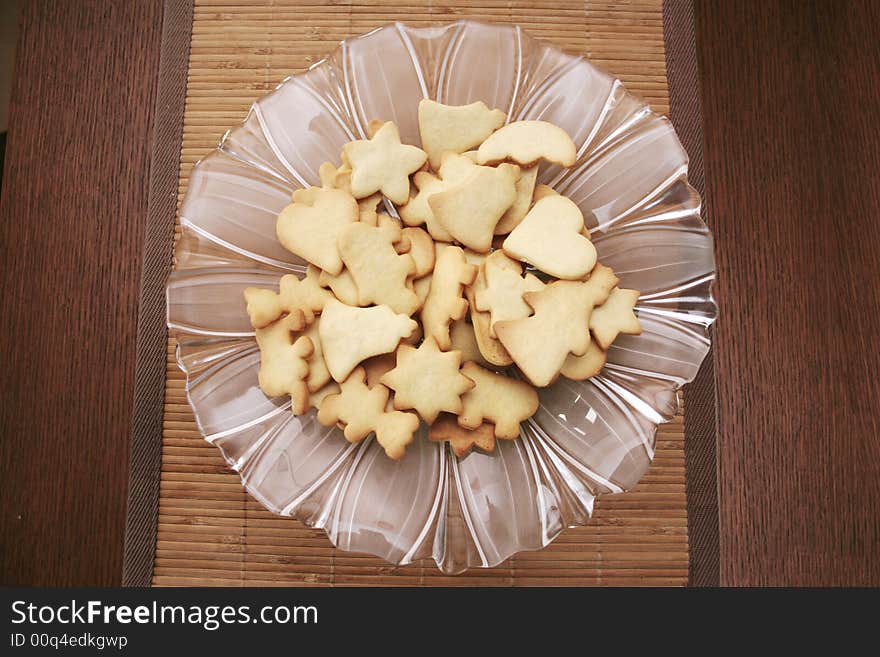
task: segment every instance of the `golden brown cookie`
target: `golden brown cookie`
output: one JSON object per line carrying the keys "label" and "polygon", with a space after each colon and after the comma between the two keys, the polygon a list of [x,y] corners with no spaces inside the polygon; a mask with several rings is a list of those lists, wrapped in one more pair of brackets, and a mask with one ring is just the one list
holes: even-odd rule
{"label": "golden brown cookie", "polygon": [[510,123],[496,131],[481,144],[478,150],[478,163],[483,164],[495,164],[506,161],[511,161],[522,166],[531,166],[541,159],[565,167],[571,167],[576,162],[576,147],[567,133],[561,128],[551,123],[543,121],[525,120]]}
{"label": "golden brown cookie", "polygon": [[402,144],[396,124],[387,121],[370,139],[350,142],[343,147],[344,160],[351,166],[351,194],[358,199],[367,197],[379,192],[396,204],[405,204],[409,198],[410,190],[409,175],[419,170],[428,158],[425,152],[414,146]]}
{"label": "golden brown cookie", "polygon": [[382,385],[370,387],[365,383],[365,373],[363,368],[357,367],[340,385],[340,393],[326,396],[321,402],[317,416],[320,423],[326,426],[332,426],[340,422],[344,424],[344,435],[349,442],[356,443],[361,441],[374,431],[378,442],[385,450],[388,457],[396,460],[404,456],[407,445],[411,443],[415,432],[419,426],[419,419],[415,414],[396,411],[386,412],[386,405],[390,394],[388,388]]}
{"label": "golden brown cookie", "polygon": [[462,295],[464,287],[473,283],[477,273],[477,268],[467,263],[462,248],[449,246],[441,251],[435,265],[428,294],[421,311],[422,326],[426,337],[433,337],[442,350],[449,349],[451,345],[449,334],[449,325],[451,321],[462,319],[467,312],[468,304]]}
{"label": "golden brown cookie", "polygon": [[461,426],[471,429],[477,429],[485,420],[495,424],[495,438],[513,439],[519,435],[521,422],[532,416],[538,410],[539,402],[537,393],[533,387],[527,383],[491,372],[472,362],[467,362],[462,367],[462,373],[474,382],[475,386],[462,396],[462,410],[459,415],[458,422]]}
{"label": "golden brown cookie", "polygon": [[386,305],[367,308],[351,307],[333,300],[326,304],[321,319],[319,333],[325,361],[332,376],[338,382],[344,381],[355,367],[364,360],[373,356],[394,351],[403,338],[407,338],[418,329],[418,324],[404,314],[396,314]]}
{"label": "golden brown cookie", "polygon": [[430,235],[423,229],[415,227],[407,227],[402,230],[403,239],[409,242],[409,246],[406,252],[412,257],[415,265],[415,269],[412,276],[415,279],[421,278],[431,273],[433,270],[435,262],[435,253],[434,242]]}
{"label": "golden brown cookie", "polygon": [[309,322],[314,314],[320,313],[326,301],[332,298],[331,294],[320,286],[320,270],[310,265],[304,278],[300,279],[293,274],[282,276],[279,282],[279,292],[275,294],[273,290],[249,287],[243,291],[251,324],[255,328],[263,328],[277,319],[283,314],[301,310]]}
{"label": "golden brown cookie", "polygon": [[449,329],[451,342],[451,350],[456,350],[461,352],[462,356],[462,362],[473,361],[482,366],[489,367],[493,367],[483,356],[478,345],[473,325],[465,318],[452,322]]}
{"label": "golden brown cookie", "polygon": [[497,235],[509,234],[522,220],[528,212],[532,204],[538,170],[538,165],[521,170],[519,178],[516,183],[516,198],[513,204],[504,214],[496,226],[494,232]]}
{"label": "golden brown cookie", "polygon": [[339,250],[346,269],[351,275],[358,290],[359,305],[384,304],[396,312],[411,315],[419,306],[419,298],[406,284],[406,280],[415,271],[415,264],[411,255],[399,255],[392,244],[402,239],[401,229],[393,225],[371,226],[358,222],[347,226],[340,232],[338,244]]}
{"label": "golden brown cookie", "polygon": [[503,251],[513,258],[531,264],[538,269],[557,278],[569,280],[580,280],[595,267],[597,255],[594,245],[582,233],[584,226],[583,216],[577,205],[565,196],[554,195],[538,200],[521,222],[503,241]]}
{"label": "golden brown cookie", "polygon": [[429,424],[433,423],[441,411],[457,413],[462,409],[461,395],[474,386],[472,381],[460,373],[461,353],[456,351],[444,352],[439,349],[435,340],[429,335],[418,348],[403,344],[397,350],[397,363],[395,368],[381,377],[380,382],[395,391],[394,407],[401,410],[414,409]]}
{"label": "golden brown cookie", "polygon": [[294,337],[294,333],[305,328],[305,317],[301,311],[295,311],[264,328],[256,329],[256,339],[261,355],[261,363],[258,378],[260,388],[269,397],[287,395],[291,397],[292,410],[295,415],[304,414],[309,409],[309,389],[306,382],[309,372],[307,360],[312,354],[314,348],[310,339],[306,336]]}
{"label": "golden brown cookie", "polygon": [[[591,340],[587,350],[582,356],[576,356],[570,353],[566,358],[561,370],[561,374],[567,378],[574,380],[585,380],[598,374],[602,369],[606,361],[606,352],[602,350],[594,340]],[[593,311],[595,314],[596,308]]]}
{"label": "golden brown cookie", "polygon": [[455,415],[443,413],[437,419],[429,428],[429,440],[436,442],[449,442],[454,454],[460,458],[466,456],[475,447],[485,452],[492,452],[495,448],[494,424],[484,423],[475,429],[468,429],[459,425]]}
{"label": "golden brown cookie", "polygon": [[496,226],[504,214],[513,204],[517,197],[516,184],[520,174],[519,168],[513,165],[503,164],[496,168],[471,165],[473,170],[464,180],[430,196],[427,200],[433,215],[440,224],[456,241],[477,252],[484,253],[490,250]]}
{"label": "golden brown cookie", "polygon": [[490,363],[497,366],[507,366],[512,364],[513,360],[500,341],[490,335],[491,318],[489,313],[477,310],[476,303],[476,294],[481,290],[485,289],[485,275],[481,266],[479,272],[473,284],[467,287],[465,292],[470,308],[470,316],[476,340],[480,351],[484,358]]}
{"label": "golden brown cookie", "polygon": [[461,106],[453,106],[445,105],[429,99],[424,99],[419,102],[418,115],[422,147],[427,152],[432,169],[437,169],[440,165],[442,155],[447,152],[462,153],[478,146],[497,129],[503,125],[506,118],[505,114],[497,109],[491,110],[481,101]]}
{"label": "golden brown cookie", "polygon": [[633,311],[640,295],[637,290],[614,288],[605,302],[593,310],[590,320],[590,328],[596,341],[602,349],[607,350],[619,334],[639,335],[642,329],[638,319]]}

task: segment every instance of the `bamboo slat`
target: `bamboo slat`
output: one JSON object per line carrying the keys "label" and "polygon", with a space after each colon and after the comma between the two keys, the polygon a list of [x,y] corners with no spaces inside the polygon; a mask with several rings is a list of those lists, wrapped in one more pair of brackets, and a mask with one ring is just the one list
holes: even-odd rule
{"label": "bamboo slat", "polygon": [[[174,340],[169,338],[157,544],[153,583],[158,586],[341,586],[364,585],[501,586],[684,585],[687,581],[688,545],[684,479],[684,444],[682,415],[660,428],[653,465],[634,492],[600,498],[589,526],[569,529],[545,550],[517,555],[495,568],[448,577],[428,561],[397,568],[372,557],[335,550],[323,532],[267,512],[244,492],[237,475],[228,469],[216,449],[202,440],[185,397],[185,379],[174,363]],[[329,53],[339,41],[399,19],[422,27],[464,18],[520,25],[533,35],[590,57],[593,62],[614,74],[661,113],[668,113],[662,22],[662,0],[636,0],[620,3],[573,0],[446,0],[442,3],[370,0],[356,4],[292,0],[196,0],[181,153],[179,200],[185,191],[191,166],[213,148],[226,129],[242,121],[252,101],[270,90],[287,75],[303,70]]]}

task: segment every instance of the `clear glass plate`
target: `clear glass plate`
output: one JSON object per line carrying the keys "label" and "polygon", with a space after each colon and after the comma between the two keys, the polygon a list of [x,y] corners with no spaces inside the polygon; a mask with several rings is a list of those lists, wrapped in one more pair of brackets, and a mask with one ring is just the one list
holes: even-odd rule
{"label": "clear glass plate", "polygon": [[[441,27],[416,29],[397,23],[344,42],[333,54],[254,103],[246,119],[192,170],[180,218],[182,234],[176,250],[176,268],[167,286],[168,325],[178,341],[177,361],[187,377],[187,394],[203,437],[219,448],[250,494],[272,511],[324,529],[339,549],[371,553],[397,565],[430,556],[445,573],[494,566],[517,552],[545,547],[566,527],[588,522],[596,495],[622,492],[634,487],[652,462],[657,425],[677,413],[677,388],[693,379],[709,347],[708,328],[717,313],[711,290],[715,270],[712,235],[700,217],[700,197],[687,182],[688,159],[669,121],[588,61],[530,37],[520,29],[463,21]],[[268,399],[257,386],[259,356],[241,293],[246,286],[273,287],[283,273],[305,274],[305,263],[282,248],[275,236],[275,219],[296,188],[319,184],[318,167],[324,161],[338,162],[343,143],[365,136],[367,122],[374,118],[396,121],[404,142],[419,144],[417,105],[424,96],[452,105],[481,101],[505,111],[510,119],[544,119],[565,128],[579,147],[577,164],[568,171],[545,165],[538,179],[572,198],[582,209],[602,263],[612,267],[625,287],[642,291],[637,310],[644,333],[617,338],[600,375],[581,383],[562,379],[540,392],[541,407],[515,441],[500,441],[494,453],[455,458],[445,445],[428,442],[424,425],[402,461],[390,461],[372,438],[351,446],[337,429],[320,426],[313,411],[295,418],[285,398]]]}

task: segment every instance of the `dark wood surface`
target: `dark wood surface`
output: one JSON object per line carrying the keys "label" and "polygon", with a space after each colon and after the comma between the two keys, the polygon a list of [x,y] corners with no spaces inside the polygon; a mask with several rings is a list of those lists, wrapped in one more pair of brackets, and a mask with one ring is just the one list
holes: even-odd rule
{"label": "dark wood surface", "polygon": [[829,2],[696,2],[696,24],[703,103],[704,148],[708,201],[717,247],[720,317],[715,333],[719,442],[721,578],[722,584],[799,585],[880,584],[880,302],[880,48],[880,6],[875,2]]}
{"label": "dark wood surface", "polygon": [[[871,2],[696,2],[702,88],[709,215],[717,237],[721,317],[715,333],[719,406],[719,462],[722,583],[728,584],[880,584],[880,329],[880,206],[877,157],[880,152],[880,65],[875,54],[880,14]],[[24,5],[0,212],[0,249],[4,266],[0,328],[0,488],[0,584],[111,585],[120,582],[140,248],[143,237],[154,92],[159,50],[161,2],[60,3],[34,0]]]}
{"label": "dark wood surface", "polygon": [[55,2],[34,0],[23,4],[0,211],[0,251],[3,263],[2,308],[0,315],[0,488],[0,584],[63,585],[118,585],[121,573],[140,256],[146,207],[154,93],[157,75],[162,1]]}

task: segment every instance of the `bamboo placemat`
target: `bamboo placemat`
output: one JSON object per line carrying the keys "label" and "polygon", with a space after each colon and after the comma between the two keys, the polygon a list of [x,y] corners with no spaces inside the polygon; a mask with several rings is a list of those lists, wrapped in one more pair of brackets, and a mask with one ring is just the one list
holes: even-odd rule
{"label": "bamboo placemat", "polygon": [[[174,341],[168,341],[157,534],[152,581],[153,585],[604,585],[685,585],[688,578],[688,544],[683,415],[658,430],[655,461],[635,491],[598,499],[590,525],[567,530],[545,550],[521,554],[493,569],[475,570],[454,577],[441,574],[430,560],[396,568],[376,558],[335,550],[322,531],[308,528],[298,521],[270,514],[244,492],[237,474],[227,468],[217,449],[202,440],[186,400],[183,377],[174,360]],[[301,71],[333,50],[339,41],[399,19],[420,27],[464,18],[520,25],[533,35],[587,56],[646,99],[659,113],[669,113],[661,0],[636,0],[624,3],[528,0],[452,0],[404,5],[394,0],[373,0],[359,4],[269,0],[197,0],[194,5],[178,187],[178,204],[184,195],[192,165],[214,147],[226,129],[241,122],[253,100],[273,89],[284,76]]]}

